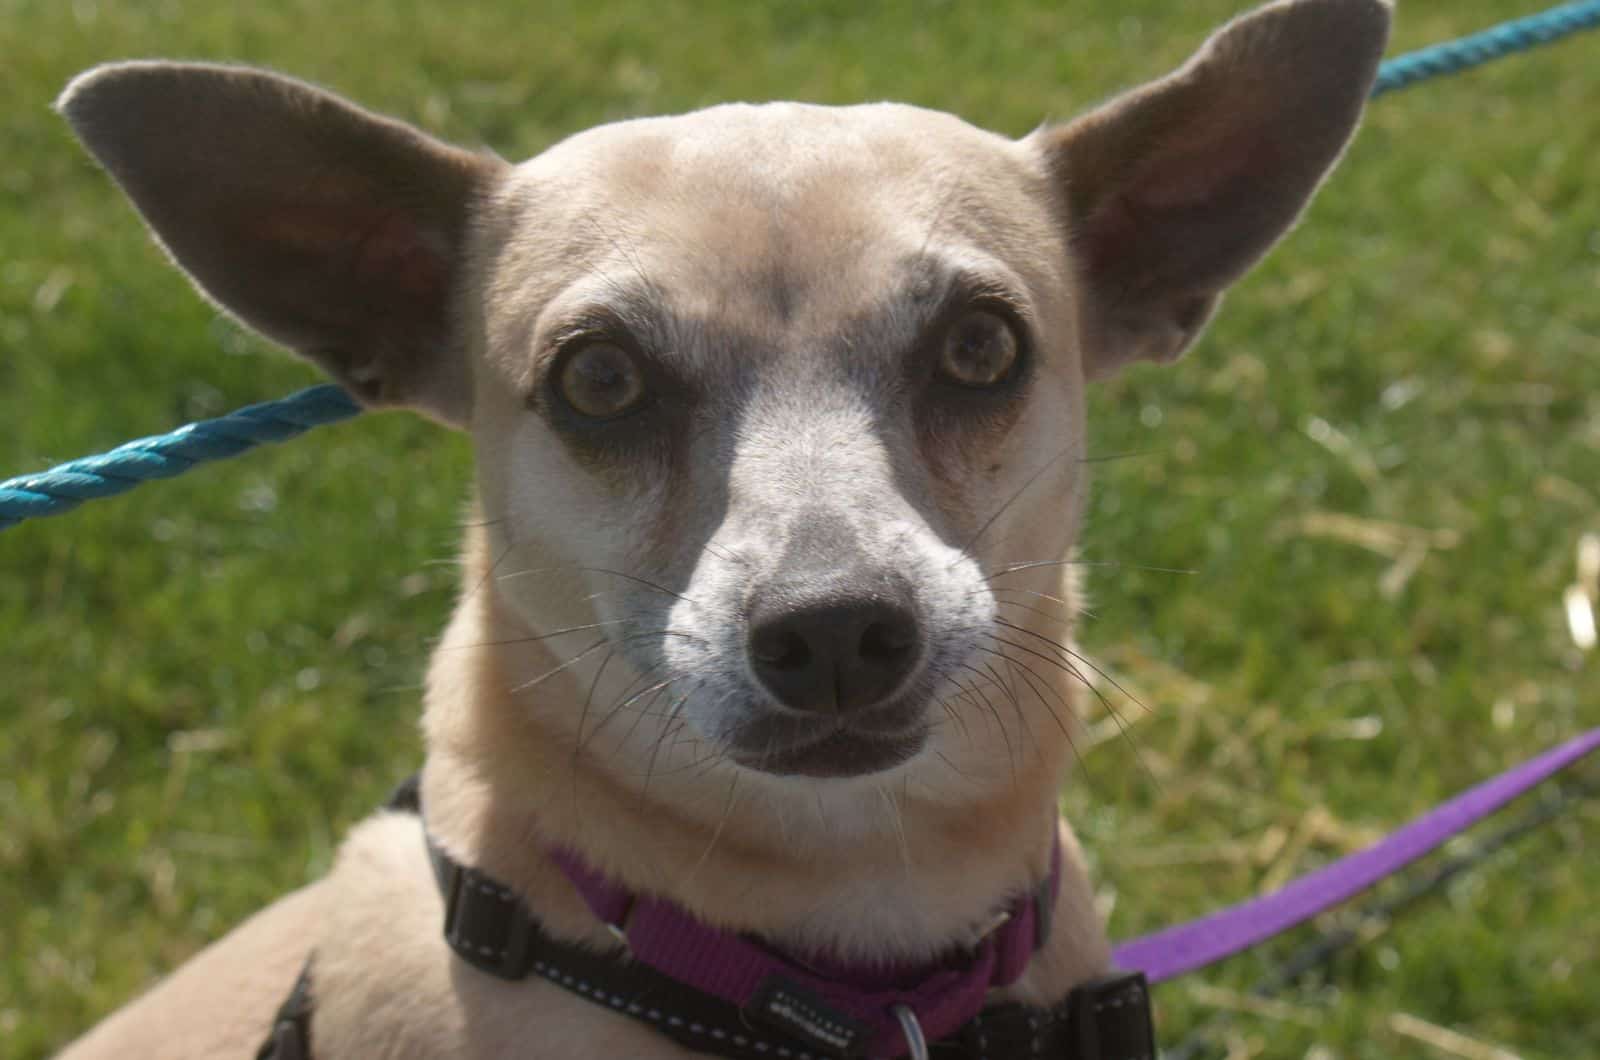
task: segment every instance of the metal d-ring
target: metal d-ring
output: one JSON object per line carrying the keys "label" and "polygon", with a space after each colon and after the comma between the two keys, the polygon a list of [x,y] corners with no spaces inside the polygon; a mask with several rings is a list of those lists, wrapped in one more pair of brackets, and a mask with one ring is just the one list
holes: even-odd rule
{"label": "metal d-ring", "polygon": [[629,927],[634,906],[634,902],[630,898],[627,907],[617,922],[603,921],[604,928],[621,944],[625,951],[631,954],[632,948],[627,932]]}
{"label": "metal d-ring", "polygon": [[897,1003],[890,1008],[897,1020],[908,1047],[910,1060],[929,1060],[928,1045],[922,1029],[913,1009],[906,1003]]}

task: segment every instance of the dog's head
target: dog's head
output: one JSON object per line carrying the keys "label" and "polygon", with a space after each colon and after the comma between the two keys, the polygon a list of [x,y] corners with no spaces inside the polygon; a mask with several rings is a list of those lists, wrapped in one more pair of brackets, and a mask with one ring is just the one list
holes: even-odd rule
{"label": "dog's head", "polygon": [[1172,360],[1194,340],[1222,294],[1293,222],[1354,130],[1386,36],[1389,9],[1381,0],[1282,0],[1225,26],[1182,69],[1075,120],[1014,141],[915,107],[725,106],[679,117],[622,122],[579,134],[520,166],[446,146],[298,82],[246,69],[153,63],[101,67],[72,83],[60,107],[201,289],[246,323],[313,359],[367,404],[411,406],[472,433],[478,451],[490,594],[520,650],[550,663],[575,690],[609,681],[636,751],[654,755],[672,733],[760,776],[871,776],[939,758],[959,772],[993,765],[995,748],[1056,732],[1063,678],[1075,671],[1059,566],[1073,545],[1084,473],[1083,382],[1137,359]]}

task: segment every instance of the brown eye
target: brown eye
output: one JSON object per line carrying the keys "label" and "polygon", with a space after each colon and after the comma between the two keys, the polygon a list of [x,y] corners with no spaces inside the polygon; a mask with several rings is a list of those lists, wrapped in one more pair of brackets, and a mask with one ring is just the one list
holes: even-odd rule
{"label": "brown eye", "polygon": [[989,387],[1002,383],[1010,377],[1019,357],[1019,341],[1013,326],[1003,316],[984,310],[971,310],[957,319],[944,335],[938,368],[939,373],[948,380],[969,387]]}
{"label": "brown eye", "polygon": [[635,358],[620,346],[606,342],[594,342],[580,348],[565,358],[559,369],[557,388],[564,401],[579,414],[597,419],[614,418],[634,409],[647,396],[643,374]]}

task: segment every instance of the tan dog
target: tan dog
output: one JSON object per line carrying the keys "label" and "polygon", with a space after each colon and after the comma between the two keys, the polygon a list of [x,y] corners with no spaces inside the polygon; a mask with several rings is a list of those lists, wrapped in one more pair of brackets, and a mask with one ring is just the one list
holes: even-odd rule
{"label": "tan dog", "polygon": [[[1013,141],[911,106],[733,106],[588,130],[517,166],[449,147],[301,83],[246,69],[154,63],[105,66],[73,81],[59,107],[199,287],[242,321],[314,360],[366,403],[414,407],[473,436],[480,521],[467,533],[464,592],[428,674],[423,798],[429,832],[447,852],[511,885],[552,936],[617,947],[545,854],[563,844],[615,879],[788,952],[920,961],[968,944],[1008,896],[1033,888],[1048,869],[1058,790],[1070,755],[1070,700],[1086,666],[1071,647],[1072,578],[1063,577],[1084,489],[1084,382],[1136,359],[1172,360],[1195,339],[1221,295],[1294,221],[1354,130],[1387,34],[1383,0],[1280,0],[1224,27],[1181,70],[1074,121]],[[269,907],[67,1050],[71,1058],[250,1056],[309,952],[316,951],[314,1041],[318,1057],[629,1057],[687,1055],[651,1029],[539,979],[504,983],[459,961],[441,938],[442,907],[415,815],[382,812],[352,831],[329,876]],[[1109,950],[1069,832],[1053,932],[1008,996],[1044,1006],[1109,965]]]}

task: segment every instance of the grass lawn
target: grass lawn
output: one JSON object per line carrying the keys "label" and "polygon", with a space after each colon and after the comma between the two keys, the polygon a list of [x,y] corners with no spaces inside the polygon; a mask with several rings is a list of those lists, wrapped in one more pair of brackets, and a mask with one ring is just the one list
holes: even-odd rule
{"label": "grass lawn", "polygon": [[[1600,521],[1600,34],[1385,98],[1303,226],[1236,292],[1203,344],[1178,366],[1135,370],[1092,395],[1094,449],[1135,455],[1101,465],[1085,545],[1092,571],[1084,641],[1148,709],[1122,702],[1132,739],[1097,742],[1062,797],[1091,854],[1115,936],[1129,936],[1255,893],[1367,841],[1449,794],[1600,720],[1600,659],[1573,646],[1561,606],[1580,536]],[[418,677],[453,597],[452,549],[471,473],[464,443],[411,417],[384,414],[0,535],[0,1055],[41,1057],[260,905],[323,871],[339,836],[418,761]],[[1242,0],[948,3],[422,2],[0,0],[0,479],[302,386],[313,373],[219,320],[160,259],[122,199],[72,142],[48,104],[71,74],[102,59],[156,55],[248,61],[298,73],[454,138],[520,157],[593,122],[732,99],[911,100],[1017,135],[1170,67]],[[1600,1042],[1600,802],[1590,798],[1267,1006],[1240,1005],[1240,993],[1295,939],[1158,991],[1166,1041],[1221,1015],[1217,1041],[1234,1057],[1488,1056],[1423,1043],[1417,1019],[1531,1059],[1594,1056]],[[1393,52],[1539,7],[1540,0],[1406,0]]]}

